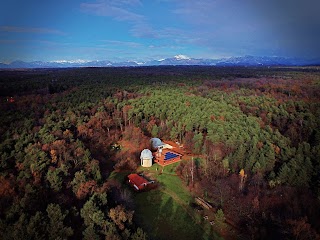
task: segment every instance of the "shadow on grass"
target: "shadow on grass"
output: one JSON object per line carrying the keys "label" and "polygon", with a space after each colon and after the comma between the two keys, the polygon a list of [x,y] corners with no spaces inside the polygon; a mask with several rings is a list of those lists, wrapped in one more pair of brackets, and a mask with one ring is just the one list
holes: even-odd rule
{"label": "shadow on grass", "polygon": [[163,239],[167,240],[184,239],[216,239],[212,229],[205,232],[200,225],[196,223],[188,213],[173,199],[168,195],[158,190],[153,190],[153,191],[141,193],[137,193],[135,196],[136,211],[135,212],[135,222],[139,225],[148,233],[149,239],[161,240]]}
{"label": "shadow on grass", "polygon": [[133,209],[135,210],[134,217],[134,222],[148,234],[148,238],[156,240],[197,239],[219,239],[219,238],[208,223],[203,221],[202,216],[199,220],[197,213],[189,212],[188,208],[192,209],[189,205],[192,198],[189,194],[182,189],[180,179],[176,176],[166,175],[168,176],[157,176],[158,183],[158,187],[149,191],[143,192],[135,192],[123,182],[128,173],[124,172],[115,172],[111,174],[110,179],[118,180],[122,184],[122,188],[126,188],[131,190],[134,205]]}

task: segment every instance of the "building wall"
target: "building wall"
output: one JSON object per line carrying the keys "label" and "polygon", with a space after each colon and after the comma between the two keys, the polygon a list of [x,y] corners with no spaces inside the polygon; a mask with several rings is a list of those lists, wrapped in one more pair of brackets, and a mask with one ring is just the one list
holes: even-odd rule
{"label": "building wall", "polygon": [[141,161],[141,166],[146,167],[151,167],[152,165],[152,159],[148,158],[142,158]]}

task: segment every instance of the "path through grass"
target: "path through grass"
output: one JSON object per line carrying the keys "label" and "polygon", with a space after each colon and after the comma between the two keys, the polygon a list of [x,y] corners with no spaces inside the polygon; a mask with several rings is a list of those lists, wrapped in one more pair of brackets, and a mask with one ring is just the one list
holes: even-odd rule
{"label": "path through grass", "polygon": [[[144,173],[149,175],[159,183],[159,188],[146,192],[134,192],[133,194],[135,205],[134,221],[147,232],[149,239],[156,240],[177,240],[182,239],[186,240],[217,239],[221,239],[213,230],[209,223],[202,218],[189,204],[193,201],[193,197],[183,184],[180,178],[175,173],[175,168],[180,163],[176,163],[163,168],[156,164],[149,168],[139,168],[138,171],[144,171]],[[123,183],[129,172],[113,172],[109,177]]]}
{"label": "path through grass", "polygon": [[175,173],[175,168],[179,163],[167,166],[163,169],[162,174],[159,175],[161,167],[157,165],[154,165],[148,169],[142,168],[140,169],[154,177],[160,185],[159,188],[148,192],[136,193],[135,196],[135,202],[136,206],[135,217],[136,222],[144,228],[148,233],[150,239],[163,239],[168,240],[175,239],[219,239],[218,235],[214,233],[209,223],[205,222],[200,215],[196,213],[194,209],[190,207],[190,203],[193,202],[193,198],[188,190],[184,187],[180,178]]}

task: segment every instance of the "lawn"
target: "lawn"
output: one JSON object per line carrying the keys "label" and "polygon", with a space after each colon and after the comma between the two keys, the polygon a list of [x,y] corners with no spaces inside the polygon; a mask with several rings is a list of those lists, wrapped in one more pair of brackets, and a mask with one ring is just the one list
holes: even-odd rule
{"label": "lawn", "polygon": [[[179,177],[175,175],[175,169],[178,163],[164,167],[161,174],[159,174],[162,168],[156,164],[149,168],[139,168],[138,171],[144,171],[156,179],[160,186],[156,189],[146,192],[134,193],[135,210],[134,221],[146,231],[150,239],[160,240],[163,239],[167,240],[174,239],[219,239],[218,235],[214,233],[212,228],[209,223],[204,221],[202,218],[190,205],[193,200],[193,198],[188,190],[184,187],[182,182]],[[119,181],[125,177],[123,173],[115,173],[111,176]]]}
{"label": "lawn", "polygon": [[213,233],[207,233],[202,229],[201,225],[196,223],[194,220],[182,206],[169,195],[158,190],[140,193],[135,196],[136,209],[135,214],[135,221],[147,232],[150,239],[164,239],[168,240],[185,239],[213,239]]}

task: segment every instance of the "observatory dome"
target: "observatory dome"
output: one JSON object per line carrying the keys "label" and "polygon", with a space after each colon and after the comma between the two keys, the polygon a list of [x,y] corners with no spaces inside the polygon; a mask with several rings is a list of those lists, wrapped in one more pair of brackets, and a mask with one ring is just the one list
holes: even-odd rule
{"label": "observatory dome", "polygon": [[151,138],[151,144],[153,149],[157,149],[159,147],[164,145],[164,143],[158,138]]}
{"label": "observatory dome", "polygon": [[141,161],[141,166],[146,167],[151,167],[152,165],[152,157],[153,159],[152,152],[148,149],[144,149],[141,153],[140,157]]}

